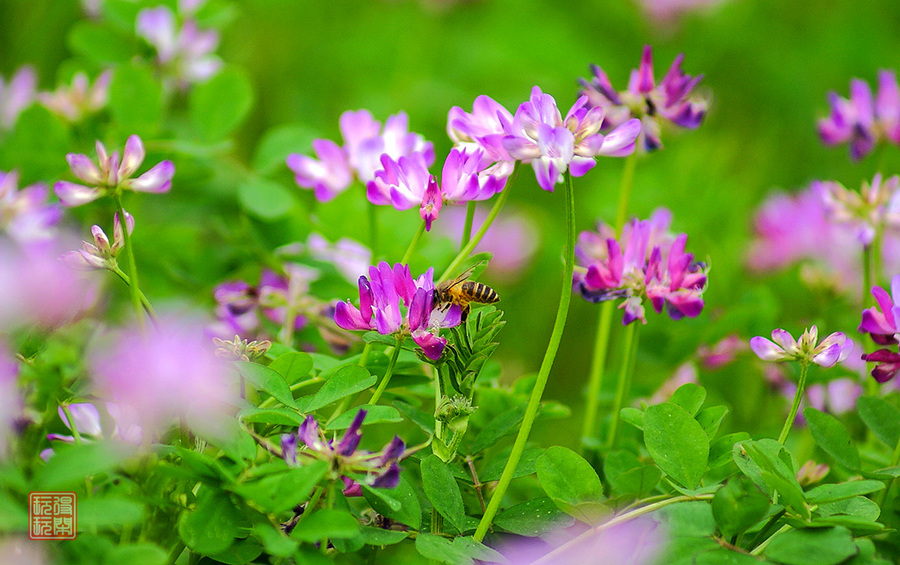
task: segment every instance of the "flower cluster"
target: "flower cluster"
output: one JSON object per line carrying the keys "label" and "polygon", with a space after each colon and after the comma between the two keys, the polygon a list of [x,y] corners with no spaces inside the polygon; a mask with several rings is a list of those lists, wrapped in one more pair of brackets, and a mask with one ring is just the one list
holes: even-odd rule
{"label": "flower cluster", "polygon": [[877,95],[873,100],[872,91],[868,83],[859,79],[852,79],[850,86],[850,98],[846,99],[833,92],[828,93],[831,106],[831,115],[818,121],[819,132],[824,144],[831,146],[849,142],[851,159],[860,160],[871,152],[880,141],[885,140],[900,145],[900,91],[894,71],[880,70],[878,77],[879,85]]}
{"label": "flower cluster", "polygon": [[871,183],[864,181],[859,192],[846,189],[842,184],[832,181],[814,183],[814,190],[818,192],[823,201],[829,219],[837,223],[849,225],[853,228],[860,243],[865,247],[870,246],[877,236],[887,229],[897,230],[900,226],[900,176],[895,175],[883,181],[881,173],[877,173]]}
{"label": "flower cluster", "polygon": [[61,180],[54,185],[54,191],[64,206],[70,207],[79,206],[93,201],[107,194],[114,194],[120,190],[154,193],[168,192],[171,187],[171,181],[175,171],[174,164],[167,160],[159,163],[137,178],[131,178],[141,165],[146,155],[142,140],[136,135],[132,135],[128,139],[121,157],[117,151],[109,153],[103,143],[97,141],[96,145],[99,167],[86,155],[70,153],[66,157],[73,174],[88,186]]}
{"label": "flower cluster", "polygon": [[[69,251],[60,258],[73,268],[81,270],[90,270],[105,269],[113,271],[118,271],[117,257],[124,248],[125,242],[124,230],[117,212],[114,216],[114,236],[112,244],[100,226],[96,225],[92,226],[91,231],[94,243],[82,241],[82,249]],[[134,231],[134,218],[125,211],[126,224],[129,236]]]}
{"label": "flower cluster", "polygon": [[763,361],[798,361],[802,363],[807,363],[811,362],[827,368],[847,359],[853,347],[853,341],[849,339],[842,332],[834,332],[818,343],[817,327],[814,325],[804,331],[798,340],[794,340],[790,333],[782,329],[775,329],[772,333],[772,340],[759,336],[754,337],[750,341],[751,350]]}
{"label": "flower cluster", "polygon": [[77,122],[86,116],[97,112],[107,106],[109,95],[109,88],[112,75],[111,71],[105,71],[96,77],[92,86],[90,83],[88,77],[84,72],[79,72],[74,75],[70,85],[62,85],[52,92],[42,92],[37,94],[38,101],[50,110],[71,122]]}
{"label": "flower cluster", "polygon": [[[879,286],[873,287],[871,291],[876,301],[877,306],[863,310],[861,322],[857,331],[869,334],[875,343],[882,346],[894,346],[900,343],[900,330],[897,325],[900,320],[900,274],[892,277],[891,286],[891,294]],[[871,373],[878,382],[882,383],[892,380],[900,371],[900,354],[887,348],[883,348],[871,353],[862,355],[863,360],[876,364]]]}
{"label": "flower cluster", "polygon": [[[327,440],[316,419],[310,415],[299,427],[297,432],[282,435],[281,440],[283,459],[291,466],[298,466],[298,455],[327,462],[332,473],[332,480],[342,479],[345,487],[343,492],[347,496],[359,496],[363,493],[358,480],[363,477],[367,486],[381,488],[393,488],[398,485],[400,470],[398,463],[405,450],[405,443],[396,435],[380,452],[370,453],[357,450],[362,436],[360,428],[367,414],[367,410],[359,410],[341,440],[335,444],[334,440]],[[301,442],[307,449],[299,449]]]}
{"label": "flower cluster", "polygon": [[627,224],[619,241],[612,235],[609,229],[602,226],[595,232],[583,232],[576,247],[576,259],[583,269],[574,276],[574,283],[585,299],[594,302],[624,298],[620,308],[624,308],[623,324],[627,325],[637,320],[646,323],[643,300],[647,299],[658,314],[666,310],[671,318],[696,317],[702,311],[704,304],[702,296],[707,284],[707,268],[705,263],[693,261],[693,255],[684,252],[687,236],[683,233],[674,238],[666,233],[670,216],[666,213],[659,213],[649,220],[640,221],[636,219]]}
{"label": "flower cluster", "polygon": [[15,171],[7,173],[0,172],[0,227],[11,237],[21,245],[39,242],[45,242],[54,238],[56,234],[55,227],[61,218],[63,212],[58,205],[46,202],[50,192],[45,184],[38,183],[19,189],[18,184],[19,174]]}
{"label": "flower cluster", "polygon": [[605,111],[602,128],[606,130],[617,127],[631,119],[640,119],[642,123],[640,146],[647,152],[661,147],[659,118],[664,119],[680,127],[694,129],[700,125],[707,111],[707,100],[691,95],[703,77],[686,75],[681,69],[683,54],[678,54],[659,86],[655,83],[652,61],[652,48],[645,44],[639,68],[632,71],[627,89],[620,92],[615,90],[605,72],[597,65],[591,66],[595,76],[590,82],[582,78],[583,93],[588,99],[588,107],[601,108]]}
{"label": "flower cluster", "polygon": [[183,87],[193,83],[201,82],[215,75],[223,65],[222,61],[213,53],[218,46],[219,36],[215,30],[200,30],[194,20],[188,16],[179,29],[176,16],[167,6],[160,6],[155,8],[142,10],[137,14],[136,33],[154,47],[157,52],[157,64],[169,74]]}
{"label": "flower cluster", "polygon": [[381,262],[376,266],[369,267],[369,277],[361,276],[359,282],[360,305],[358,309],[349,302],[339,302],[335,308],[334,319],[338,326],[347,330],[374,330],[383,335],[394,335],[400,337],[409,335],[430,360],[438,360],[446,344],[446,339],[438,335],[441,328],[455,327],[461,320],[461,310],[455,303],[448,308],[438,308],[434,298],[433,268],[415,279],[411,276],[408,265],[398,263],[391,267],[387,262]]}
{"label": "flower cluster", "polygon": [[366,184],[375,178],[375,173],[382,168],[382,155],[387,155],[393,162],[419,153],[427,168],[435,159],[433,144],[424,140],[421,135],[408,131],[408,116],[402,112],[388,117],[383,130],[380,123],[366,110],[344,112],[340,118],[340,128],[344,142],[343,147],[330,140],[316,138],[311,145],[318,159],[295,153],[287,156],[287,165],[295,174],[295,180],[300,187],[314,189],[316,198],[321,202],[329,201],[348,188],[355,178]]}

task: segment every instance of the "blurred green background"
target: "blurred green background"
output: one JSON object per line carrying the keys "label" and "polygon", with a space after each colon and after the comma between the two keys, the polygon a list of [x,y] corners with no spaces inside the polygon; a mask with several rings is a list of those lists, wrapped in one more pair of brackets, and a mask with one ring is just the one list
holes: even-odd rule
{"label": "blurred green background", "polygon": [[[756,206],[776,188],[795,190],[815,179],[836,179],[853,188],[876,172],[874,159],[851,163],[846,147],[827,148],[818,140],[814,121],[828,112],[827,91],[847,95],[852,76],[875,83],[877,69],[896,69],[900,58],[900,9],[895,0],[729,0],[665,24],[653,21],[632,1],[479,0],[466,2],[247,0],[223,4],[226,17],[219,54],[228,63],[246,68],[252,80],[256,102],[229,149],[232,163],[252,163],[260,141],[272,128],[300,124],[313,136],[339,139],[338,118],[344,110],[367,108],[380,120],[402,109],[410,115],[410,128],[435,143],[438,167],[452,145],[445,132],[447,111],[455,104],[469,111],[476,96],[486,93],[513,112],[535,84],[556,97],[564,113],[593,62],[604,68],[615,86],[623,90],[645,44],[652,44],[657,78],[662,76],[677,53],[685,53],[684,71],[705,76],[701,88],[713,99],[706,122],[696,131],[663,131],[664,149],[639,159],[630,213],[644,218],[659,205],[674,211],[674,230],[689,233],[688,250],[712,263],[706,309],[698,319],[675,322],[651,312],[642,334],[634,388],[647,396],[702,344],[736,333],[746,339],[782,326],[796,335],[809,323],[820,323],[820,333],[841,330],[854,335],[860,310],[853,302],[801,285],[795,268],[769,278],[750,274],[744,266]],[[178,169],[171,196],[133,198],[138,227],[135,237],[150,299],[181,296],[212,309],[211,287],[225,279],[258,274],[258,251],[304,239],[310,231],[368,241],[364,198],[358,186],[324,206],[296,187],[286,166],[273,175],[296,199],[289,215],[268,221],[244,212],[237,197],[239,165],[224,169],[215,159],[189,158],[157,149],[149,159],[173,158]],[[541,191],[527,167],[513,186],[508,208],[532,218],[539,243],[534,261],[516,278],[505,280],[486,273],[483,279],[499,292],[508,322],[497,355],[507,382],[538,369],[557,304],[564,227],[562,195]],[[85,16],[74,0],[0,0],[0,75],[6,77],[26,62],[38,68],[41,89],[49,89],[79,66],[100,71],[72,41],[70,29]],[[764,401],[771,393],[762,380],[760,366],[745,354],[742,363],[699,376],[716,400],[726,400],[733,409],[730,426],[774,434],[780,425],[782,405]],[[571,403],[578,417],[599,308],[575,298],[546,396]],[[581,231],[614,214],[623,161],[603,158],[592,172],[576,181],[577,224]],[[379,210],[382,258],[398,262],[420,221],[416,211]],[[434,265],[441,272],[453,253],[453,241],[431,235],[411,261],[414,274]],[[53,181],[67,171],[60,153],[55,174],[22,167],[24,177]],[[579,417],[554,430],[558,443],[575,443]],[[107,221],[108,211],[78,209],[70,215],[83,223]],[[180,139],[177,99],[161,139]],[[884,173],[895,173],[900,162],[895,147],[887,148]],[[90,134],[72,135],[73,150],[91,153]],[[133,38],[123,49],[147,53]],[[356,296],[349,284],[333,299]],[[108,142],[120,146],[128,132]],[[309,152],[308,140],[294,151]]]}

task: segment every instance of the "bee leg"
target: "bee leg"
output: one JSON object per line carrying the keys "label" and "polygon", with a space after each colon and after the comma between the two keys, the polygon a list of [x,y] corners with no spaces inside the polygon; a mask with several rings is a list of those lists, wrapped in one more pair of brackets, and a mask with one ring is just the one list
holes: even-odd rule
{"label": "bee leg", "polygon": [[467,304],[461,308],[461,323],[465,323],[467,319],[470,310],[470,306]]}

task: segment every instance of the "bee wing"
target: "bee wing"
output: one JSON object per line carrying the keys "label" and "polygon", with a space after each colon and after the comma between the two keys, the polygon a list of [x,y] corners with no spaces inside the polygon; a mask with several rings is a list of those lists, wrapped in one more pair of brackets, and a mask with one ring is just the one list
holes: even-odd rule
{"label": "bee wing", "polygon": [[454,278],[450,280],[443,282],[438,285],[440,289],[448,289],[456,286],[469,279],[473,272],[475,267],[473,266],[465,270],[461,274]]}

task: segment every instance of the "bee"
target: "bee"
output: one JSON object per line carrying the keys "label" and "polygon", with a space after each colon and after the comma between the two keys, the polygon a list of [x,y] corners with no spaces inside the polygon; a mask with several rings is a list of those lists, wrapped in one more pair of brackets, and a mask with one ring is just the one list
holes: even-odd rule
{"label": "bee", "polygon": [[500,298],[495,290],[485,284],[479,282],[468,280],[475,267],[471,267],[453,279],[439,283],[433,292],[433,299],[439,309],[446,310],[453,304],[457,304],[461,310],[461,321],[465,322],[469,312],[471,302],[489,304],[498,302]]}

